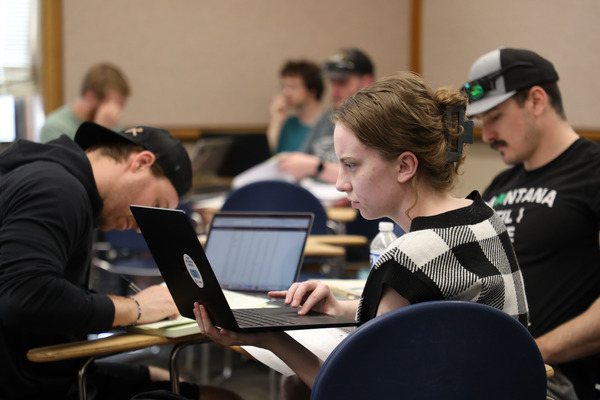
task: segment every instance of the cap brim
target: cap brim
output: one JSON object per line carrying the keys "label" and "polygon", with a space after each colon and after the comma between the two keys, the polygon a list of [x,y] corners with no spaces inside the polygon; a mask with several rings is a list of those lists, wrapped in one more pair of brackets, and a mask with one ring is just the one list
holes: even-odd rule
{"label": "cap brim", "polygon": [[117,137],[127,140],[127,138],[112,130],[90,121],[86,121],[81,124],[75,134],[74,141],[84,150],[100,142],[107,141],[108,138],[113,139]]}
{"label": "cap brim", "polygon": [[501,94],[493,96],[486,97],[480,100],[470,103],[467,107],[467,116],[473,116],[485,112],[500,104],[514,95],[517,91],[512,91],[510,92]]}

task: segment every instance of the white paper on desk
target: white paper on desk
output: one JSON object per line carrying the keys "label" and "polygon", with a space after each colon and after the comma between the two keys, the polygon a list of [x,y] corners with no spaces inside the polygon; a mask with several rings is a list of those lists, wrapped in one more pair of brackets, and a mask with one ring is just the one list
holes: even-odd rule
{"label": "white paper on desk", "polygon": [[254,166],[239,174],[232,180],[231,187],[234,188],[238,188],[253,182],[268,180],[279,180],[291,182],[296,182],[295,178],[290,174],[284,172],[279,169],[277,163],[277,156],[274,156]]}
{"label": "white paper on desk", "polygon": [[221,208],[225,202],[226,196],[221,194],[216,196],[209,197],[201,200],[195,201],[194,206],[199,209],[215,209],[217,210]]}
{"label": "white paper on desk", "polygon": [[[349,334],[349,330],[340,328],[321,328],[319,329],[311,329],[286,331],[286,333],[313,353],[321,360],[324,361],[337,345]],[[252,346],[242,346],[245,350],[262,363],[282,374],[288,376],[295,374],[282,360],[270,351],[260,348]]]}
{"label": "white paper on desk", "polygon": [[326,206],[334,204],[341,200],[345,200],[347,196],[345,192],[341,192],[337,190],[335,184],[318,181],[314,179],[310,178],[304,178],[300,183],[304,188],[308,190],[316,197],[320,200],[322,204]]}
{"label": "white paper on desk", "polygon": [[231,309],[250,308],[260,308],[275,307],[279,305],[275,301],[271,301],[268,297],[258,295],[254,296],[250,294],[242,293],[230,290],[224,289],[223,288],[223,292],[228,303]]}

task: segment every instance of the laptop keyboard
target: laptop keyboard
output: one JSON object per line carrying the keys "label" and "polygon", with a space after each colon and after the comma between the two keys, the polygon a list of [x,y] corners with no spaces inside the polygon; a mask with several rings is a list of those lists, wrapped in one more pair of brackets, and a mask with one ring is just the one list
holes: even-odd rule
{"label": "laptop keyboard", "polygon": [[302,323],[301,319],[293,318],[288,318],[284,316],[280,317],[273,315],[265,315],[260,312],[257,312],[251,309],[232,309],[234,315],[240,327],[266,326],[270,326],[293,325]]}

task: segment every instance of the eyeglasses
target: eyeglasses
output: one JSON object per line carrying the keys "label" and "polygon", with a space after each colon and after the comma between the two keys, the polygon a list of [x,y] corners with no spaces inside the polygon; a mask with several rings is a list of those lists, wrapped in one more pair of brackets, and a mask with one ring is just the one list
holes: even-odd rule
{"label": "eyeglasses", "polygon": [[463,86],[462,91],[467,94],[470,102],[479,100],[488,92],[496,88],[495,83],[496,79],[511,69],[518,67],[533,67],[533,64],[529,63],[515,63],[477,79],[467,83]]}

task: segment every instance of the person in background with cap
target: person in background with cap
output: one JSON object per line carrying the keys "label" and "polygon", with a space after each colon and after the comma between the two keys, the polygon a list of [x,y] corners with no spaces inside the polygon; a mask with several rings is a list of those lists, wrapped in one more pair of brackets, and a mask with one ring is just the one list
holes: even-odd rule
{"label": "person in background with cap", "polygon": [[[470,99],[468,112],[482,121],[483,140],[500,153],[505,163],[514,166],[495,177],[482,196],[503,219],[509,230],[523,275],[530,313],[530,332],[535,337],[545,362],[553,366],[557,375],[548,381],[549,395],[556,399],[598,399],[599,393],[595,387],[600,381],[600,255],[598,237],[600,222],[600,145],[578,136],[566,119],[557,82],[559,77],[552,63],[530,50],[500,48],[481,56],[472,66],[468,83],[463,86]],[[576,395],[571,391],[570,382],[575,387]]]}
{"label": "person in background with cap", "polygon": [[131,93],[130,86],[123,72],[116,66],[109,63],[99,63],[90,67],[82,81],[79,95],[72,103],[64,105],[48,115],[40,131],[40,142],[44,143],[57,138],[64,134],[73,138],[80,124],[85,121],[93,121],[107,128],[117,131],[124,129],[120,122],[123,109]]}
{"label": "person in background with cap", "polygon": [[348,48],[340,50],[331,56],[323,65],[323,75],[329,79],[333,105],[333,110],[326,111],[316,123],[306,140],[300,152],[281,153],[278,158],[278,165],[281,170],[290,174],[298,180],[311,176],[330,183],[335,183],[339,169],[333,143],[333,136],[334,126],[331,118],[334,110],[338,109],[345,101],[359,90],[370,85],[374,79],[374,67],[369,57],[359,49]]}
{"label": "person in background with cap", "polygon": [[[0,154],[0,303],[0,399],[78,399],[77,375],[83,361],[75,360],[47,363],[33,363],[26,359],[28,349],[86,339],[89,333],[104,332],[118,326],[150,322],[176,316],[178,312],[166,286],[152,286],[131,297],[98,294],[87,290],[94,230],[138,229],[129,208],[130,204],[175,208],[191,186],[192,176],[190,159],[182,144],[165,130],[149,127],[137,127],[118,133],[91,122],[84,122],[77,131],[74,141],[65,135],[46,144],[20,140]],[[88,399],[128,399],[135,393],[155,387],[150,378],[168,378],[155,369],[139,366],[95,362],[88,371]],[[197,395],[198,386],[185,385]],[[170,387],[169,382],[162,382],[164,388]]]}

